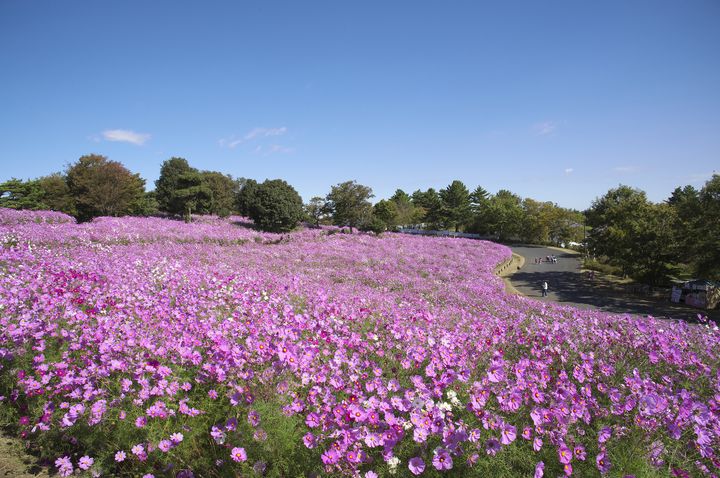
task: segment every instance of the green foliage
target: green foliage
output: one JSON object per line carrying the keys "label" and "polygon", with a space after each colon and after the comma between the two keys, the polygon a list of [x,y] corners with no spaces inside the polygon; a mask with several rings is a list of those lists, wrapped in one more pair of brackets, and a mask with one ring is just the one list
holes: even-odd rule
{"label": "green foliage", "polygon": [[710,180],[705,184],[699,194],[699,205],[692,223],[692,242],[689,247],[693,254],[692,260],[699,276],[711,279],[720,280],[720,175],[714,174]]}
{"label": "green foliage", "polygon": [[182,174],[176,178],[176,188],[173,192],[169,204],[170,211],[182,211],[186,221],[189,222],[193,212],[208,210],[212,199],[212,191],[204,182],[202,174],[196,171],[191,171]]}
{"label": "green foliage", "polygon": [[75,200],[78,220],[87,221],[98,216],[116,216],[128,214],[132,211],[133,205],[143,198],[145,181],[137,174],[133,174],[118,162],[109,160],[103,156],[93,154],[83,156],[75,163],[68,167],[66,174],[68,188]]}
{"label": "green foliage", "polygon": [[258,227],[265,231],[276,232],[288,232],[295,228],[302,219],[304,215],[302,199],[294,188],[284,181],[278,179],[265,181],[256,187],[254,194],[254,199],[250,208],[250,217]]}
{"label": "green foliage", "polygon": [[0,207],[15,209],[45,209],[45,205],[42,201],[43,196],[43,192],[37,180],[31,181],[25,181],[15,178],[13,178],[0,184]]}
{"label": "green foliage", "polygon": [[614,275],[618,275],[622,273],[621,269],[606,262],[591,258],[586,258],[583,262],[583,268],[590,270],[594,270],[605,274]]}
{"label": "green foliage", "polygon": [[412,202],[415,207],[423,212],[418,214],[419,222],[425,223],[427,228],[434,229],[441,229],[445,227],[442,217],[442,202],[438,193],[432,187],[425,191],[417,190],[412,195]]}
{"label": "green foliage", "polygon": [[328,209],[325,200],[321,197],[315,195],[304,207],[306,217],[315,227],[319,227],[322,220],[326,217],[328,213]]}
{"label": "green foliage", "polygon": [[472,216],[470,193],[464,183],[458,180],[455,180],[444,189],[440,190],[439,195],[441,202],[441,211],[443,222],[457,231],[471,220]]}
{"label": "green foliage", "polygon": [[253,206],[255,195],[258,185],[257,181],[250,179],[240,178],[236,180],[235,191],[235,209],[242,215],[248,217],[250,216],[250,212]]}
{"label": "green foliage", "polygon": [[422,208],[416,206],[413,202],[411,197],[401,189],[398,189],[390,199],[394,206],[396,212],[395,225],[400,226],[412,226],[421,222],[425,212]]}
{"label": "green foliage", "polygon": [[178,183],[182,175],[196,170],[189,165],[186,159],[178,157],[173,157],[163,162],[161,166],[159,179],[155,181],[155,191],[160,210],[173,214],[183,214],[184,210],[175,208],[174,196],[175,192],[179,187]]}
{"label": "green foliage", "polygon": [[381,200],[373,206],[373,214],[370,222],[372,226],[369,230],[378,233],[390,229],[394,229],[398,223],[398,210],[395,202],[391,200]]}
{"label": "green foliage", "polygon": [[235,192],[236,184],[230,175],[226,175],[215,171],[203,171],[201,174],[203,183],[211,192],[211,198],[204,212],[222,217],[227,217],[235,210]]}
{"label": "green foliage", "polygon": [[73,216],[77,215],[76,202],[70,190],[65,176],[60,173],[55,173],[40,178],[36,180],[39,187],[43,192],[42,202],[45,209],[63,212]]}
{"label": "green foliage", "polygon": [[668,205],[655,205],[648,201],[644,192],[627,186],[619,186],[595,201],[587,212],[587,222],[592,228],[588,237],[589,248],[594,254],[607,256],[611,264],[619,267],[625,276],[631,276],[652,283],[661,283],[666,280],[673,257],[673,239],[672,230],[674,210]]}
{"label": "green foliage", "polygon": [[486,215],[487,229],[497,236],[500,241],[505,241],[511,238],[518,236],[523,226],[524,213],[520,197],[507,190],[501,190],[489,200],[488,210]]}
{"label": "green foliage", "polygon": [[331,191],[326,197],[328,208],[332,215],[334,224],[338,226],[348,226],[352,232],[353,227],[358,227],[370,220],[372,210],[372,206],[369,200],[373,196],[372,189],[366,186],[359,184],[355,181],[347,181],[331,187]]}

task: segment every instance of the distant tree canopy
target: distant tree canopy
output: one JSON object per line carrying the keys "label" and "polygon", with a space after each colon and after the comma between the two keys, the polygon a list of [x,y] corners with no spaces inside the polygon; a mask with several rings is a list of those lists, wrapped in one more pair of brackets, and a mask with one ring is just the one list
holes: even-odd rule
{"label": "distant tree canopy", "polygon": [[360,184],[354,181],[347,181],[331,187],[330,193],[326,197],[328,211],[332,214],[333,224],[343,227],[349,226],[351,233],[354,227],[358,228],[370,220],[372,212],[372,205],[369,200],[373,196],[371,188]]}
{"label": "distant tree canopy", "polygon": [[665,283],[668,277],[681,272],[684,268],[701,277],[720,280],[720,176],[714,175],[699,192],[693,186],[677,187],[664,203],[655,204],[649,201],[643,191],[622,185],[609,191],[603,196],[595,200],[586,213],[588,227],[588,245],[592,253],[603,257],[611,264],[618,266],[623,274],[651,283]]}
{"label": "distant tree canopy", "polygon": [[133,174],[118,162],[109,160],[103,156],[93,154],[83,156],[75,163],[69,166],[65,175],[70,194],[74,197],[78,220],[86,221],[98,216],[116,216],[130,214],[144,199],[144,189],[145,181],[137,174]]}
{"label": "distant tree canopy", "polygon": [[249,216],[259,228],[265,231],[274,232],[287,232],[293,230],[304,217],[303,204],[301,198],[295,189],[283,180],[277,179],[273,180],[267,180],[255,187],[254,196],[249,212]]}
{"label": "distant tree canopy", "polygon": [[204,212],[222,217],[226,217],[230,215],[235,211],[236,189],[236,183],[231,176],[214,171],[203,171],[201,174],[203,184],[211,191],[211,198]]}
{"label": "distant tree canopy", "polygon": [[253,206],[255,194],[258,184],[254,179],[249,179],[241,178],[236,181],[235,208],[242,215],[248,217],[250,216],[250,212]]}
{"label": "distant tree canopy", "polygon": [[281,180],[272,180],[259,184],[254,179],[238,178],[216,171],[199,171],[181,157],[172,157],[162,163],[155,191],[145,192],[143,179],[117,162],[96,154],[82,156],[63,172],[28,180],[13,178],[0,183],[0,208],[60,210],[84,222],[101,215],[153,215],[158,210],[190,220],[192,214],[210,214],[222,216],[238,213],[252,218],[261,229],[287,232],[304,218],[317,226],[323,223],[380,233],[402,227],[417,227],[472,232],[502,241],[519,241],[541,244],[586,243],[590,252],[618,268],[625,274],[653,283],[661,283],[673,275],[694,275],[720,280],[720,176],[715,174],[699,189],[691,186],[677,187],[664,203],[651,203],[643,191],[622,185],[597,198],[585,213],[560,207],[552,202],[523,198],[504,188],[492,195],[480,185],[471,191],[458,179],[441,189],[417,190],[410,195],[398,188],[390,198],[371,204],[372,189],[355,181],[347,181],[333,186],[325,198],[314,196],[305,206],[292,186]]}
{"label": "distant tree canopy", "polygon": [[163,162],[161,166],[159,179],[155,181],[155,191],[158,204],[160,210],[173,214],[183,214],[182,204],[176,202],[174,197],[176,190],[180,189],[179,185],[180,177],[185,174],[197,171],[191,167],[186,159],[178,157],[173,157]]}
{"label": "distant tree canopy", "polygon": [[470,193],[464,183],[458,180],[454,180],[451,184],[439,192],[441,203],[441,215],[446,225],[454,228],[456,232],[470,221],[472,217],[471,202]]}
{"label": "distant tree canopy", "polygon": [[305,206],[305,213],[308,220],[316,227],[320,227],[321,222],[329,213],[326,203],[324,198],[317,196],[311,198],[309,202]]}

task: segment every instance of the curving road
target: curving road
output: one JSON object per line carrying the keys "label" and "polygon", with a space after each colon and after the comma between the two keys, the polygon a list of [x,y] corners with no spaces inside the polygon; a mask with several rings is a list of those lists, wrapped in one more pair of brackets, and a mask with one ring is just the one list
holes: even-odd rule
{"label": "curving road", "polygon": [[[573,251],[566,251],[540,246],[510,246],[513,252],[524,257],[525,262],[522,268],[509,277],[511,284],[522,294],[534,299],[551,301],[582,308],[592,308],[614,313],[627,313],[696,321],[699,312],[715,320],[720,320],[720,311],[706,311],[655,299],[625,294],[594,283],[581,273],[581,256]],[[546,280],[549,285],[548,298],[541,297],[541,283]],[[546,262],[545,257],[555,254],[557,263]],[[535,263],[535,257],[543,257],[543,263]]]}

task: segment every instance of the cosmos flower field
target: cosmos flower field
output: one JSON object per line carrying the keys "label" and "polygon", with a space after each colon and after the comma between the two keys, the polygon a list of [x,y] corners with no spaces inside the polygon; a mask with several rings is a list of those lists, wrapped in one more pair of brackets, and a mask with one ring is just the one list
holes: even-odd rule
{"label": "cosmos flower field", "polygon": [[506,294],[494,268],[511,255],[507,247],[483,241],[384,234],[379,237],[320,229],[280,235],[258,233],[242,218],[202,218],[191,224],[159,218],[100,218],[82,225],[59,213],[0,210],[0,421],[62,476],[292,476],[602,476],[716,476],[720,467],[720,333],[715,326],[578,310]]}

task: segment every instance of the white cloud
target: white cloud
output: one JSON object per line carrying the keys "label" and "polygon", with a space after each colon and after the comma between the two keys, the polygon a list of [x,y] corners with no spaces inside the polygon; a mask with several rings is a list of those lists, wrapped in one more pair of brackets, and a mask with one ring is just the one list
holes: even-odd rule
{"label": "white cloud", "polygon": [[138,145],[142,145],[151,138],[151,134],[139,133],[129,130],[116,129],[114,130],[107,130],[102,132],[102,136],[106,141],[121,142],[126,142]]}
{"label": "white cloud", "polygon": [[281,145],[273,144],[272,146],[271,144],[267,153],[268,155],[270,154],[279,153],[284,154],[291,153],[295,150],[293,148],[287,147]]}
{"label": "white cloud", "polygon": [[571,174],[574,170],[574,168],[567,168],[564,170],[565,174]]}
{"label": "white cloud", "polygon": [[548,135],[552,133],[556,130],[558,126],[558,122],[554,121],[545,121],[534,124],[532,127],[532,131],[539,136],[544,136]]}
{"label": "white cloud", "polygon": [[263,138],[279,136],[284,135],[287,131],[287,127],[269,128],[263,128],[259,127],[253,129],[244,135],[240,137],[233,135],[227,138],[221,138],[218,142],[221,147],[226,147],[232,149],[241,144],[253,140]]}

